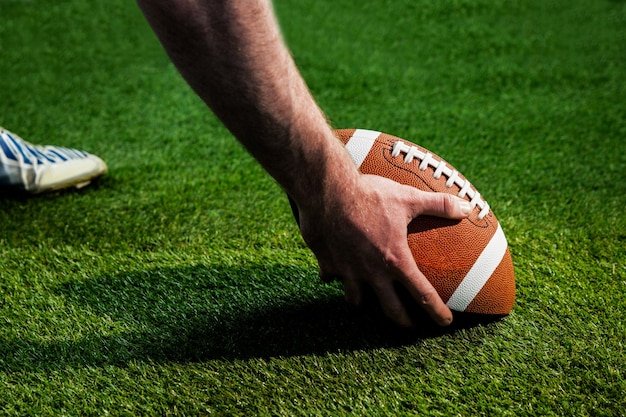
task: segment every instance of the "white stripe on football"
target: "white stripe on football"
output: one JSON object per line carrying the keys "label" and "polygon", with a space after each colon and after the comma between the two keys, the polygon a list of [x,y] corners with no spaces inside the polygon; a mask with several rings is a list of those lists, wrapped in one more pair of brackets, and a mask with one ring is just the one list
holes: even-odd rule
{"label": "white stripe on football", "polygon": [[423,148],[408,141],[381,132],[359,129],[341,129],[334,132],[344,144],[361,173],[379,175],[425,191],[449,193],[467,199],[474,209],[468,218],[459,221],[426,216],[420,216],[408,225],[408,242],[417,265],[452,310],[482,314],[505,315],[511,311],[515,298],[515,282],[513,264],[504,233],[490,207],[481,195],[465,177],[443,159]]}

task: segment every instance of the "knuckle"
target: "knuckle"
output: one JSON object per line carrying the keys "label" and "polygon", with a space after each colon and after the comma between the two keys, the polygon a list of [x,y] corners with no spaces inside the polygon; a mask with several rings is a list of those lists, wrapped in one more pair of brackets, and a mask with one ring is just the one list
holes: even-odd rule
{"label": "knuckle", "polygon": [[432,193],[424,199],[423,213],[429,214],[437,216],[450,217],[457,216],[460,210],[459,203],[459,198],[453,195],[442,192],[438,193]]}
{"label": "knuckle", "polygon": [[415,261],[411,253],[403,248],[392,248],[383,252],[382,257],[382,262],[387,271],[391,273],[395,280],[405,281],[410,274]]}
{"label": "knuckle", "polygon": [[394,271],[398,271],[402,269],[401,257],[397,255],[396,251],[389,249],[382,251],[382,261],[385,267]]}
{"label": "knuckle", "polygon": [[444,192],[430,192],[418,190],[415,190],[416,193],[415,198],[415,214],[421,214],[425,213],[430,214],[437,214],[446,213],[454,207],[454,203],[453,196]]}
{"label": "knuckle", "polygon": [[438,295],[434,289],[428,289],[421,292],[419,297],[419,301],[421,305],[430,305],[434,304],[438,297]]}
{"label": "knuckle", "polygon": [[453,195],[444,193],[439,193],[439,205],[438,209],[443,213],[449,213],[453,211],[455,209],[456,205],[455,197]]}

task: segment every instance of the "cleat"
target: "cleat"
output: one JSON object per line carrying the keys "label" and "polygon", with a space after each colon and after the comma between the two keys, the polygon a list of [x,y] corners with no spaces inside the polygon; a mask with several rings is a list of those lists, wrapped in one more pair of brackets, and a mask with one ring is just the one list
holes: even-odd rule
{"label": "cleat", "polygon": [[85,187],[94,179],[103,175],[107,172],[107,164],[97,156],[79,150],[54,146],[41,146],[28,143],[15,134],[0,127],[0,188],[7,188],[24,191],[34,194],[65,189],[73,187],[79,189]]}

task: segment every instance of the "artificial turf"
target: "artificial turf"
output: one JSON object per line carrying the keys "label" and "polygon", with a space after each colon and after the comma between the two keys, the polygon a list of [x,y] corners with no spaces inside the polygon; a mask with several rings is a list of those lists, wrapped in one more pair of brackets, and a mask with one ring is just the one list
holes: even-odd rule
{"label": "artificial turf", "polygon": [[313,93],[335,127],[356,127],[380,130],[415,141],[444,157],[470,178],[492,206],[507,235],[516,268],[518,296],[513,313],[501,321],[481,322],[459,316],[453,328],[441,331],[427,322],[410,333],[391,328],[374,309],[355,313],[344,305],[340,286],[318,281],[315,260],[302,242],[283,193],[189,90],[161,49],[133,1],[68,0],[57,2],[0,0],[0,124],[33,142],[75,147],[91,151],[109,162],[110,174],[84,190],[30,198],[12,194],[0,200],[0,414],[13,415],[496,415],[622,415],[626,407],[626,214],[626,82],[626,3],[622,1],[544,0],[305,1],[277,0],[275,5],[287,42]]}

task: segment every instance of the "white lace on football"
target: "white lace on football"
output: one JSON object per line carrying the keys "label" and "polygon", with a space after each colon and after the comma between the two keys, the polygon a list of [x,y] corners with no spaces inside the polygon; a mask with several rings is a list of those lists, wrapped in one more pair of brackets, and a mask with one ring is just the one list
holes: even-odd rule
{"label": "white lace on football", "polygon": [[420,170],[424,171],[430,166],[436,169],[433,175],[434,179],[439,179],[443,174],[447,179],[445,186],[450,189],[453,185],[457,185],[460,189],[458,196],[461,198],[469,198],[472,209],[477,206],[481,209],[477,219],[483,219],[489,212],[490,208],[488,204],[481,196],[479,192],[471,188],[470,182],[459,177],[458,171],[448,167],[444,161],[435,159],[432,154],[428,152],[424,153],[414,146],[410,146],[401,141],[394,142],[392,150],[392,157],[398,157],[401,153],[405,153],[404,162],[409,164],[416,158],[421,161],[419,167]]}

